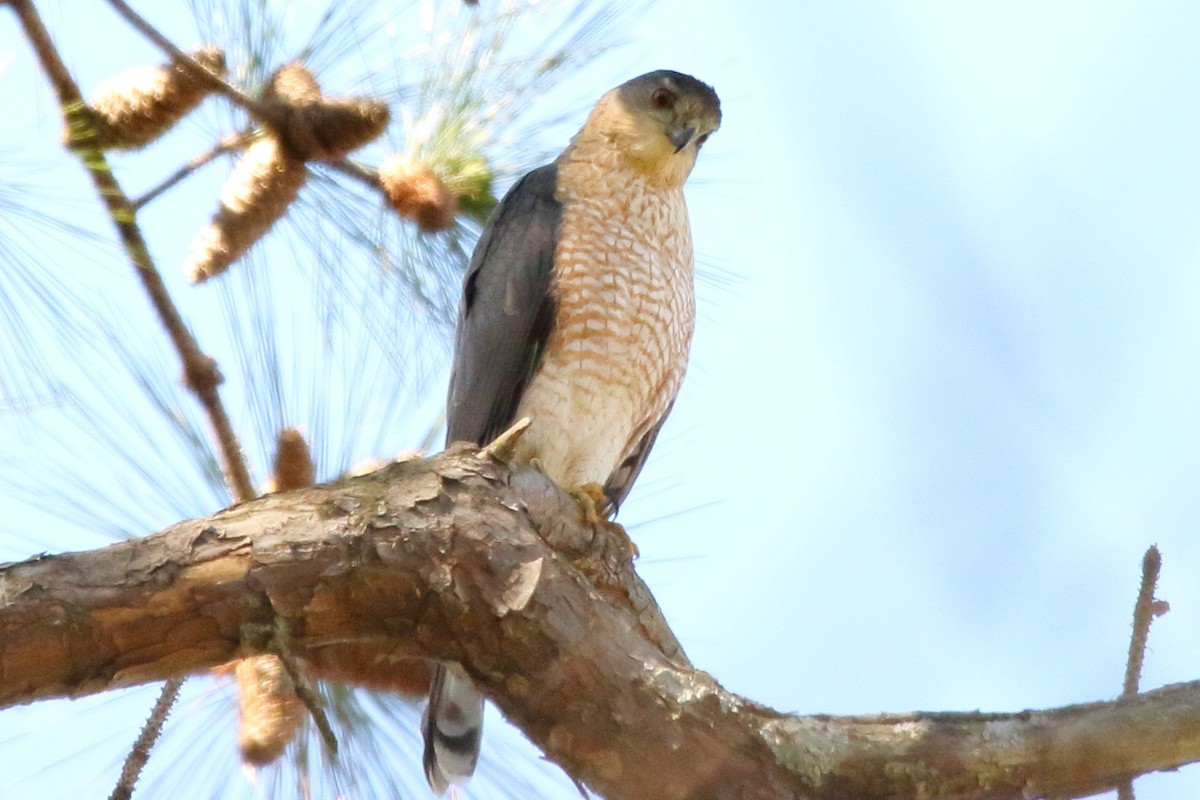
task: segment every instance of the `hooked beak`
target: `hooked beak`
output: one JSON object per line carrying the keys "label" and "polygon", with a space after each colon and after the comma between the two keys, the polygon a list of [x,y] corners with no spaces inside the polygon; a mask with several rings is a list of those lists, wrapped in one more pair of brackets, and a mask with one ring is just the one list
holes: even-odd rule
{"label": "hooked beak", "polygon": [[697,126],[678,126],[670,129],[668,133],[668,137],[674,146],[676,154],[683,149],[696,137],[698,130]]}

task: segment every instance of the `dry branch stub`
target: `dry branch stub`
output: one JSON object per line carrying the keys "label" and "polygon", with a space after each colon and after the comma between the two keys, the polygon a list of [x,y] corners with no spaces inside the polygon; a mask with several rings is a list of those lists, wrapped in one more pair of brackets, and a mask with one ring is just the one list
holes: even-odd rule
{"label": "dry branch stub", "polygon": [[378,180],[390,205],[399,215],[416,223],[420,230],[427,233],[445,230],[453,226],[458,206],[457,197],[452,193],[438,174],[431,167],[409,156],[393,155],[385,160],[379,171]]}
{"label": "dry branch stub", "polygon": [[[69,129],[64,133],[64,143],[70,146],[90,133],[97,137],[88,143],[104,148],[134,149],[142,147],[164,134],[211,93],[211,87],[176,63],[131,69],[114,75],[98,88],[89,104],[92,132]],[[225,75],[225,55],[221,48],[210,46],[194,51],[190,57],[209,70],[220,75]]]}
{"label": "dry branch stub", "polygon": [[307,171],[304,162],[291,155],[274,136],[268,134],[250,146],[236,165],[222,191],[221,206],[209,225],[200,235],[194,244],[185,271],[191,283],[199,283],[222,273],[270,230],[296,198],[306,179]]}
{"label": "dry branch stub", "polygon": [[262,95],[271,126],[293,155],[303,160],[320,159],[339,159],[383,134],[390,119],[389,109],[384,102],[371,98],[357,97],[333,99],[324,97],[319,85],[309,70],[296,61],[281,67],[272,77]]}

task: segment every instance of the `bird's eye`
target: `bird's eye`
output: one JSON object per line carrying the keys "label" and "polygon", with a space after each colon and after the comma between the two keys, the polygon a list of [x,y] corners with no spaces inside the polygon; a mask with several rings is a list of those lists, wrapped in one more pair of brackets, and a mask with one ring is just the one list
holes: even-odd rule
{"label": "bird's eye", "polygon": [[651,97],[651,101],[654,107],[658,109],[665,109],[670,108],[674,105],[675,97],[671,91],[665,88],[660,88],[655,90]]}
{"label": "bird's eye", "polygon": [[697,137],[695,141],[697,148],[701,146],[707,141],[709,137],[711,132],[707,132]]}

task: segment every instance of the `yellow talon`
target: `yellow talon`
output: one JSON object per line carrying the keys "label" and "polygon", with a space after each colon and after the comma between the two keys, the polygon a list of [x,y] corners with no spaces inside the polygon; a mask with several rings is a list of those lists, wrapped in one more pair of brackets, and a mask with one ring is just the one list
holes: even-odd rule
{"label": "yellow talon", "polygon": [[602,511],[609,502],[601,485],[593,482],[568,490],[584,514],[587,521],[591,524],[607,523],[607,518]]}
{"label": "yellow talon", "polygon": [[610,513],[609,500],[601,485],[593,482],[568,490],[583,513],[588,524],[603,527],[624,543],[631,558],[637,558],[640,554],[638,548],[621,525],[608,519],[607,513]]}

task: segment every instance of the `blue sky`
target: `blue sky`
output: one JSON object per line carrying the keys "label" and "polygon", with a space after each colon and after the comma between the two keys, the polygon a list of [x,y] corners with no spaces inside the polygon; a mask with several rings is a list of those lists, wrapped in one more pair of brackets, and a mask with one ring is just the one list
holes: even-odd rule
{"label": "blue sky", "polygon": [[[688,190],[700,272],[700,317],[688,381],[650,464],[622,513],[641,550],[641,568],[694,662],[733,690],[786,711],[848,713],[915,710],[1016,710],[1111,698],[1119,692],[1141,556],[1151,542],[1161,546],[1165,563],[1159,593],[1173,608],[1153,626],[1144,688],[1200,677],[1200,588],[1193,578],[1200,554],[1200,110],[1194,99],[1200,56],[1194,44],[1200,8],[1184,3],[771,2],[727,4],[663,0],[629,21],[629,45],[559,88],[575,118],[546,150],[560,146],[592,97],[630,76],[666,66],[711,82],[723,98],[724,127],[708,144]],[[55,718],[81,742],[126,741],[150,701],[142,696],[4,714],[28,738],[0,746],[0,764],[46,746],[31,737]],[[1140,780],[1139,800],[1175,798],[1200,793],[1200,770]],[[10,75],[32,75],[10,22],[0,23],[0,53],[16,52]],[[19,787],[49,797],[60,783],[43,772]],[[29,99],[29,81],[0,81],[0,97]],[[42,136],[54,109],[37,85]],[[427,408],[442,392],[437,376],[429,378]],[[489,749],[510,739],[491,724]],[[547,795],[578,796],[561,780]]]}

